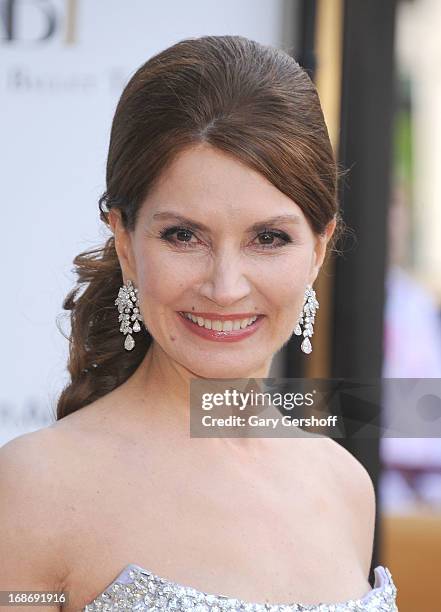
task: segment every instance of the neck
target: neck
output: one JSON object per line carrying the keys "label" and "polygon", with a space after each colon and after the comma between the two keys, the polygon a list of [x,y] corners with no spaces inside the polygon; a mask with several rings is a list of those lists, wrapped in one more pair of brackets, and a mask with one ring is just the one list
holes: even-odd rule
{"label": "neck", "polygon": [[[199,389],[204,393],[221,393],[226,388],[234,390],[241,394],[241,400],[251,396],[251,392],[261,391],[258,381],[253,379],[268,378],[271,362],[252,372],[245,378],[235,379],[234,375],[224,383],[218,379],[207,379],[188,369],[171,359],[156,342],[153,342],[137,370],[128,381],[133,405],[146,407],[149,420],[166,429],[168,437],[173,434],[182,438],[190,436],[190,401],[191,381],[200,381],[193,384],[193,389]],[[219,428],[212,435],[218,443],[238,448],[249,448],[265,444],[265,439],[259,438],[255,428],[248,425],[240,426],[234,424],[221,434]],[[281,416],[275,407],[266,406],[258,413],[267,416]],[[200,423],[200,415],[207,414],[203,409],[198,410],[193,406],[192,416],[197,418],[192,422],[192,437],[196,437],[193,432],[193,423]],[[243,417],[245,410],[228,408],[228,413]],[[209,412],[217,417],[222,416],[222,409],[216,408]],[[203,426],[197,426],[197,432],[204,432]]]}

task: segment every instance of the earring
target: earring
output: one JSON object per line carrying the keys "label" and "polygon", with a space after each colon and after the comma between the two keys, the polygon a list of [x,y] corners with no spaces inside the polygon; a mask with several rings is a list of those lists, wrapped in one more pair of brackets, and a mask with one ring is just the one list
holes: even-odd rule
{"label": "earring", "polygon": [[[139,310],[139,305],[137,296],[138,290],[133,285],[130,279],[119,290],[117,300],[116,298],[115,303],[118,307],[119,315],[118,320],[121,321],[120,330],[126,336],[124,344],[124,348],[129,351],[133,349],[135,345],[135,341],[130,333],[135,332],[139,332],[141,328],[139,321],[143,320]],[[133,314],[130,313],[133,308]]]}
{"label": "earring", "polygon": [[316,297],[315,290],[308,284],[305,290],[303,310],[299,316],[294,332],[297,335],[302,335],[302,330],[300,325],[304,323],[303,334],[304,338],[301,344],[301,349],[304,353],[309,354],[312,352],[312,346],[309,338],[314,334],[313,327],[315,319],[315,314],[319,307],[319,303]]}

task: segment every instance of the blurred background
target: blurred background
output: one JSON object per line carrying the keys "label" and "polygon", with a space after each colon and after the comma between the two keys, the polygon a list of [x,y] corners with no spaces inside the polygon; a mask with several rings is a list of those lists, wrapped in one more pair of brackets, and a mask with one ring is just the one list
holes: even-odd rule
{"label": "blurred background", "polygon": [[[0,394],[0,445],[22,433],[41,428],[55,420],[55,402],[68,377],[65,368],[68,346],[56,323],[69,334],[68,322],[62,315],[62,300],[73,284],[72,261],[78,252],[102,243],[108,235],[98,216],[98,199],[105,188],[105,164],[112,117],[124,85],[137,68],[152,55],[183,38],[211,34],[240,34],[283,49],[298,60],[317,85],[331,139],[341,167],[349,170],[339,189],[343,216],[350,229],[339,257],[329,257],[315,286],[320,303],[311,356],[301,354],[296,337],[275,357],[272,375],[290,376],[441,380],[441,60],[441,1],[435,0],[176,0],[119,2],[115,0],[0,0],[1,183],[2,187],[3,298],[1,302],[3,326],[2,370]],[[375,439],[338,439],[367,467],[377,490],[377,526],[372,567],[380,563],[389,566],[397,586],[399,612],[441,611],[441,584],[434,576],[441,570],[441,441],[439,437],[379,437]],[[394,409],[386,397],[378,397],[385,418]]]}

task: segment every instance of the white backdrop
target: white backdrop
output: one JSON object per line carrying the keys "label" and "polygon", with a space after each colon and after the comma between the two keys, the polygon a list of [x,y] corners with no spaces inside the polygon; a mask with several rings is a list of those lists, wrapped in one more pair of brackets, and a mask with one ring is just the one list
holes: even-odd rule
{"label": "white backdrop", "polygon": [[[56,319],[62,312],[62,300],[74,283],[72,260],[77,253],[103,242],[108,233],[99,219],[97,201],[105,187],[105,164],[112,117],[124,85],[133,72],[152,55],[183,38],[208,34],[241,34],[264,43],[287,48],[293,44],[296,4],[295,0],[164,0],[160,2],[143,0],[17,0],[11,3],[0,0],[0,120],[2,243],[2,289],[1,310],[2,332],[0,404],[0,445],[23,432],[40,428],[54,420],[57,397],[67,380],[66,365],[68,343],[57,329]],[[69,332],[68,322],[64,321],[63,328]]]}

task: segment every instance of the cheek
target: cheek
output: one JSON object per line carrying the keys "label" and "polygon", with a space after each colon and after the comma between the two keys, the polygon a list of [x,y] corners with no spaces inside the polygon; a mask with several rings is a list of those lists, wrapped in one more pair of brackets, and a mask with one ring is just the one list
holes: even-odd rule
{"label": "cheek", "polygon": [[194,269],[184,260],[179,260],[166,254],[158,253],[155,254],[147,251],[143,253],[137,266],[137,273],[139,289],[139,293],[144,307],[147,308],[154,302],[158,305],[173,304],[193,281],[194,277]]}
{"label": "cheek", "polygon": [[271,296],[270,299],[280,307],[286,307],[294,311],[297,307],[300,309],[303,303],[304,293],[308,280],[310,257],[309,253],[303,250],[292,254],[288,257],[276,260],[266,267],[262,267],[260,274],[261,287],[265,287],[265,294]]}

